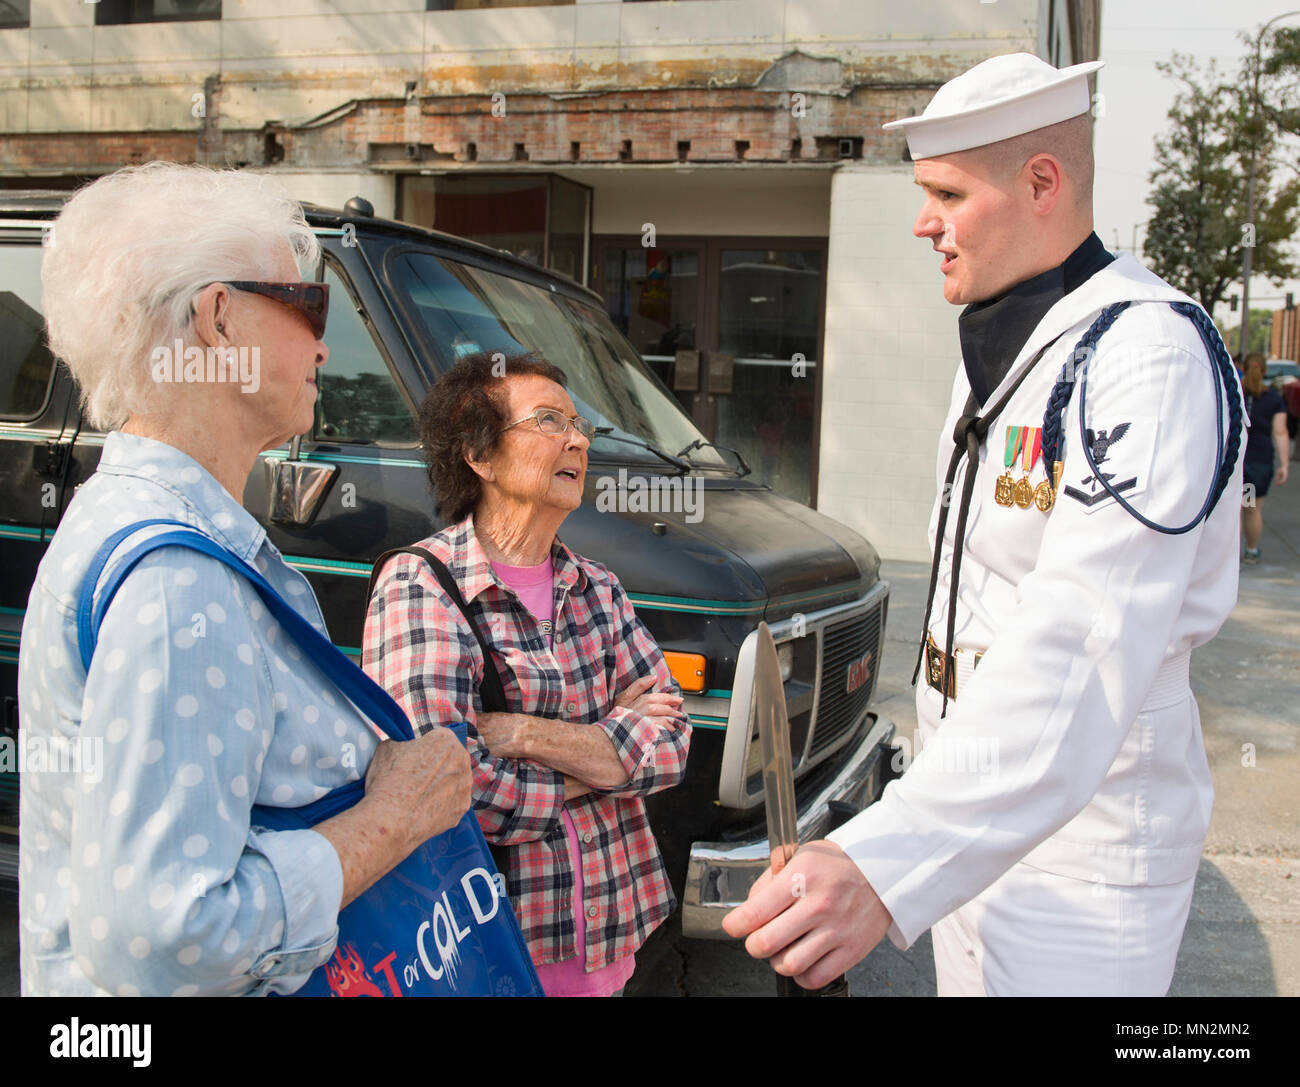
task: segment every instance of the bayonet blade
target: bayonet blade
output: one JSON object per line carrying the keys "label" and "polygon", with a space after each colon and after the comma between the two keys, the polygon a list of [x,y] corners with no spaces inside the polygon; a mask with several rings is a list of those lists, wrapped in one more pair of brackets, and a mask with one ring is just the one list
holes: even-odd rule
{"label": "bayonet blade", "polygon": [[774,640],[767,623],[759,622],[756,648],[754,706],[759,736],[772,872],[778,875],[798,846],[797,816],[787,707]]}

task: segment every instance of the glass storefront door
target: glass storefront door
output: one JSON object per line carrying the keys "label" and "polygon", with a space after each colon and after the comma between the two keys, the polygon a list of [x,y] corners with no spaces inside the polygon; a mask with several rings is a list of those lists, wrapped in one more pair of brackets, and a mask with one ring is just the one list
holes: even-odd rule
{"label": "glass storefront door", "polygon": [[816,250],[725,248],[719,250],[718,311],[718,351],[733,356],[732,393],[717,395],[715,442],[738,450],[757,475],[777,491],[808,505],[811,501],[816,375],[821,307],[822,253]]}
{"label": "glass storefront door", "polygon": [[[637,245],[608,245],[597,268],[598,280],[596,287],[605,300],[610,317],[664,383],[673,390],[676,352],[696,348],[701,285],[699,248],[694,247],[648,248]],[[674,390],[688,414],[692,412],[693,393]]]}
{"label": "glass storefront door", "polygon": [[824,296],[825,243],[822,239],[744,238],[740,239],[686,239],[671,245],[646,249],[635,239],[598,239],[593,285],[604,296],[607,312],[713,442],[738,451],[759,479],[796,501],[812,504],[815,493],[819,358]]}

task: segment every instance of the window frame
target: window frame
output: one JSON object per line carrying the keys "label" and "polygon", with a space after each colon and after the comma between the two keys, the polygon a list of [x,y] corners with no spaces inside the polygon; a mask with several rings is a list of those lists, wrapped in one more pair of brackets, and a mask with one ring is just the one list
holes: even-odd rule
{"label": "window frame", "polygon": [[0,20],[0,30],[29,29],[31,24],[31,0],[10,0],[10,3],[16,8],[22,3],[26,2],[26,17],[20,21],[6,21]]}
{"label": "window frame", "polygon": [[[66,366],[49,348],[47,340],[46,350],[51,360],[51,364],[43,397],[38,409],[30,415],[13,414],[4,410],[5,404],[0,401],[0,424],[12,425],[31,424],[41,419],[49,410],[58,373],[61,365]],[[39,249],[43,248],[39,242],[21,236],[16,238],[10,233],[0,233],[0,248],[13,248],[15,244]],[[40,311],[43,330],[45,326],[43,311]]]}
{"label": "window frame", "polygon": [[[337,255],[322,246],[322,262],[317,274],[322,282],[327,267],[335,273],[358,319],[370,338],[410,414],[414,438],[409,442],[372,439],[353,439],[319,434],[317,430],[317,415],[314,409],[312,427],[308,435],[311,442],[317,446],[332,445],[381,450],[410,450],[420,448],[419,431],[419,417],[420,405],[415,403],[405,381],[401,380],[394,358],[369,317],[344,263]],[[338,299],[331,297],[331,311],[337,307]],[[329,361],[324,366],[327,379]]]}
{"label": "window frame", "polygon": [[[135,18],[111,19],[101,18],[106,11],[115,11],[116,5],[111,3],[106,9],[102,0],[83,0],[95,5],[94,26],[145,26],[166,23],[201,22],[221,21],[224,15],[223,0],[217,0],[217,11],[215,15],[158,15],[155,8],[156,0],[149,0],[151,7],[151,18]],[[133,6],[133,0],[121,0],[122,7],[129,9]]]}

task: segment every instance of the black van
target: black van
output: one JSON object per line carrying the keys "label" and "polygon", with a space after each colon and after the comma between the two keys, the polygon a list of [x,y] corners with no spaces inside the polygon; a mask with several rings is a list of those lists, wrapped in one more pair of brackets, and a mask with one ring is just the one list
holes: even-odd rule
{"label": "black van", "polygon": [[[347,210],[306,209],[324,250],[319,279],[330,282],[329,361],[321,372],[314,429],[262,457],[243,498],[287,560],[310,577],[337,645],[359,657],[368,574],[377,555],[438,530],[412,416],[430,384],[462,354],[536,350],[565,369],[577,409],[600,427],[590,447],[585,502],[561,527],[567,546],[612,568],[675,669],[695,728],[686,781],[648,800],[651,819],[679,899],[686,936],[721,936],[721,914],[744,896],[767,862],[760,762],[750,705],[757,622],[767,620],[778,644],[792,731],[801,838],[818,837],[877,798],[890,775],[893,724],[868,709],[879,670],[888,599],[876,552],[862,536],[753,480],[737,457],[711,446],[606,315],[599,295],[564,277],[479,244],[373,217],[364,201],[350,201]],[[104,436],[82,424],[74,384],[44,343],[39,272],[43,236],[62,203],[59,194],[0,193],[0,697],[3,701],[0,777],[0,879],[16,879],[20,721],[16,699],[19,634],[35,570],[73,492],[96,469]]]}

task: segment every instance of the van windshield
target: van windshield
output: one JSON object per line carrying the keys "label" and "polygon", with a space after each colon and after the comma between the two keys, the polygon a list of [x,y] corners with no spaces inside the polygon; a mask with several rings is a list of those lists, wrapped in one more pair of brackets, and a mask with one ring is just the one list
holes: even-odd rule
{"label": "van windshield", "polygon": [[[444,358],[452,360],[480,351],[510,354],[534,350],[566,372],[570,394],[578,410],[605,432],[594,436],[590,454],[601,459],[663,465],[665,461],[640,445],[644,442],[671,456],[704,437],[673,397],[619,333],[602,310],[526,282],[424,252],[405,250],[391,254],[385,265],[390,282],[401,297],[402,308],[418,316],[424,334]],[[687,458],[694,467],[732,470],[731,459],[705,444],[691,450]]]}

